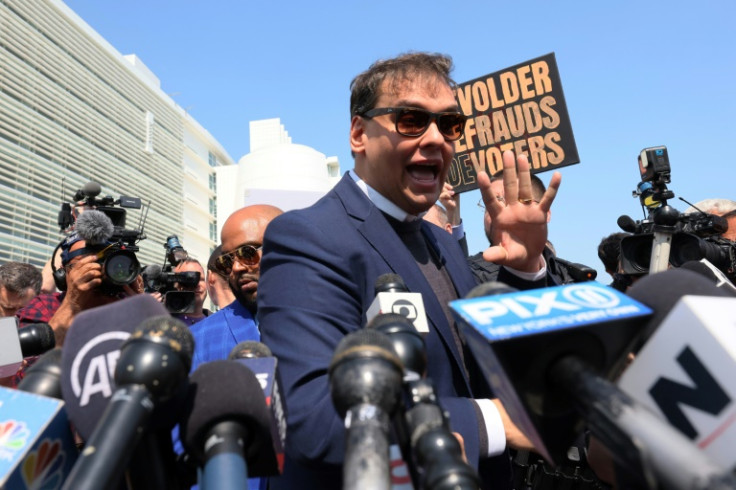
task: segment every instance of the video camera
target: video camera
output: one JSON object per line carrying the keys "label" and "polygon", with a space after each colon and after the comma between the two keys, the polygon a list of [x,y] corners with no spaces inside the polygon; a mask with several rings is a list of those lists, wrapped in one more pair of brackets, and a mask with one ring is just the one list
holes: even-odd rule
{"label": "video camera", "polygon": [[[61,231],[73,231],[86,241],[86,249],[94,251],[103,270],[103,282],[99,289],[102,293],[114,296],[120,294],[122,287],[133,283],[140,272],[140,265],[134,253],[139,252],[138,242],[146,238],[143,232],[143,227],[146,217],[144,213],[136,229],[125,228],[127,209],[142,209],[141,198],[125,196],[115,199],[111,196],[98,198],[102,188],[98,182],[90,181],[74,193],[73,199],[74,203],[64,202],[57,221]],[[65,277],[58,268],[55,272],[55,279],[60,290],[65,288]],[[86,218],[79,219],[84,213],[92,210],[101,212],[105,215],[89,213]]]}
{"label": "video camera", "polygon": [[162,300],[168,311],[172,313],[190,313],[194,310],[195,296],[195,290],[201,280],[201,275],[198,271],[172,272],[172,269],[188,258],[188,254],[179,241],[177,235],[170,235],[164,244],[165,254],[163,267],[152,265],[145,268],[143,274],[146,292],[158,292],[163,296]]}
{"label": "video camera", "polygon": [[708,260],[732,280],[736,279],[736,243],[721,237],[729,225],[724,218],[698,210],[694,213],[682,214],[667,204],[668,199],[674,198],[674,193],[666,187],[672,177],[666,146],[644,148],[639,155],[639,167],[642,180],[632,195],[639,198],[643,209],[649,210],[644,220],[635,222],[627,216],[621,216],[617,222],[623,230],[634,234],[621,240],[621,267],[624,274],[637,276],[652,272],[660,272],[669,266],[678,267],[689,261]]}

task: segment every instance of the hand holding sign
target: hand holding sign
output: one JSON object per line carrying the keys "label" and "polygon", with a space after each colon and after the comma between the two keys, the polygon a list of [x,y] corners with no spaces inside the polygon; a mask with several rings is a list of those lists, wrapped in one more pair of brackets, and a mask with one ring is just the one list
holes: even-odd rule
{"label": "hand holding sign", "polygon": [[482,171],[478,173],[478,182],[485,206],[489,213],[493,224],[491,231],[491,241],[494,245],[487,249],[483,254],[483,259],[524,272],[539,272],[542,262],[541,255],[547,240],[547,215],[561,182],[561,176],[559,172],[554,173],[542,198],[537,204],[532,197],[530,166],[526,155],[521,155],[514,162],[514,153],[506,150],[503,154],[503,168],[504,200],[498,200],[492,191],[489,175]]}

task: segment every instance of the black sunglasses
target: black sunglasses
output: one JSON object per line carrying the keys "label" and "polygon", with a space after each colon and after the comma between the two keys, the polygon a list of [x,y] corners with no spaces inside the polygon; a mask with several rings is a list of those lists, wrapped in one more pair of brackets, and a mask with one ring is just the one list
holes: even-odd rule
{"label": "black sunglasses", "polygon": [[224,253],[215,259],[215,266],[218,271],[226,275],[230,273],[235,260],[244,265],[256,265],[259,261],[259,256],[258,251],[262,249],[262,246],[256,247],[247,244],[241,246],[230,252]]}
{"label": "black sunglasses", "polygon": [[362,117],[371,118],[381,115],[390,114],[395,114],[395,127],[397,132],[403,136],[412,137],[418,137],[425,133],[432,121],[436,121],[438,129],[445,139],[451,141],[458,140],[462,135],[467,118],[464,114],[457,112],[445,112],[435,113],[420,108],[402,107],[384,107],[380,108],[375,108],[360,114]]}

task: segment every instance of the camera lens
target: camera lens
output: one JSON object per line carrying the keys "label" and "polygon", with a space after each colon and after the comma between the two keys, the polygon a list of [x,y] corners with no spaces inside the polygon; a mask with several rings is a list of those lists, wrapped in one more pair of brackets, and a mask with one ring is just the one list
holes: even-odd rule
{"label": "camera lens", "polygon": [[107,280],[114,285],[121,286],[127,285],[133,282],[136,278],[140,271],[140,266],[135,256],[132,252],[125,250],[117,250],[106,256],[103,268]]}

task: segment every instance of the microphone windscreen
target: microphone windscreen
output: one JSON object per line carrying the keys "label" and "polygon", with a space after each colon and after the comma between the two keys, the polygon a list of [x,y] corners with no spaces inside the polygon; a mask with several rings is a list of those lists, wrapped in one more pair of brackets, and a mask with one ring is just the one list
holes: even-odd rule
{"label": "microphone windscreen", "polygon": [[624,231],[632,233],[636,233],[637,227],[635,221],[630,217],[626,215],[621,215],[617,220],[617,225]]}
{"label": "microphone windscreen", "polygon": [[87,196],[94,197],[100,194],[101,188],[100,184],[94,181],[87,182],[82,188],[82,192]]}
{"label": "microphone windscreen", "polygon": [[87,246],[105,244],[112,236],[114,232],[114,225],[108,216],[103,212],[96,210],[86,210],[78,217],[75,225],[75,229],[81,238],[85,240]]}
{"label": "microphone windscreen", "polygon": [[237,344],[230,352],[228,358],[229,360],[242,359],[247,359],[268,357],[272,357],[273,355],[270,349],[263,343],[255,341],[244,341]]}
{"label": "microphone windscreen", "polygon": [[490,281],[477,285],[467,293],[464,299],[469,299],[508,293],[517,292],[517,289],[507,285],[507,284],[495,281]]}
{"label": "microphone windscreen", "polygon": [[62,350],[62,391],[69,417],[82,437],[86,439],[91,435],[109,401],[115,387],[113,376],[121,345],[142,322],[149,318],[169,314],[163,305],[147,294],[140,294],[103,306],[83,311],[77,315],[67,333]]}
{"label": "microphone windscreen", "polygon": [[246,442],[246,457],[248,461],[262,450],[267,450],[270,439],[270,428],[269,415],[262,389],[258,380],[253,372],[240,363],[226,360],[219,360],[202,364],[190,375],[190,388],[184,415],[181,425],[181,437],[189,453],[201,460],[204,453],[204,436],[215,424],[225,421],[238,421],[247,427],[250,445]]}
{"label": "microphone windscreen", "polygon": [[402,278],[398,274],[390,273],[386,273],[378,277],[374,286],[374,291],[376,295],[385,292],[408,292],[408,289]]}

